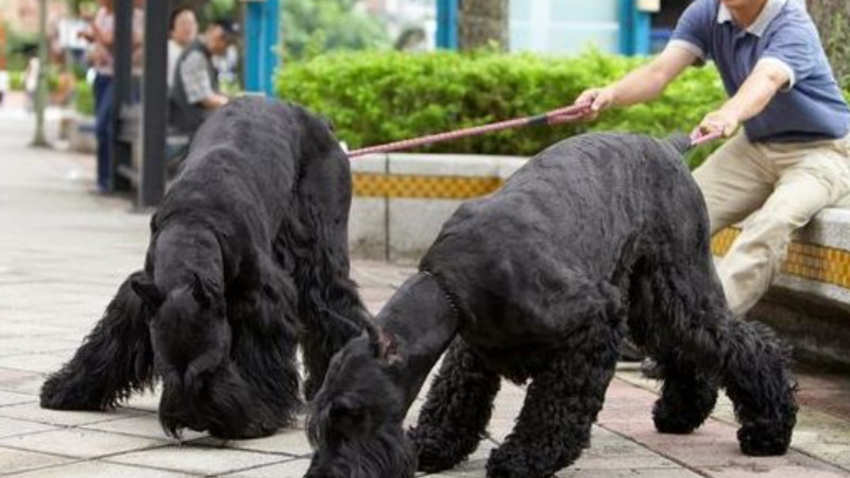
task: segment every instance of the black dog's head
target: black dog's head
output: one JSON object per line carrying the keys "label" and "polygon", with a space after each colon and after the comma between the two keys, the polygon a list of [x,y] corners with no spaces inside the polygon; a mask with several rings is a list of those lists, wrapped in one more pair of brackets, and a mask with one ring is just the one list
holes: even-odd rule
{"label": "black dog's head", "polygon": [[146,278],[137,279],[132,285],[135,292],[155,311],[148,325],[155,358],[156,371],[163,381],[163,390],[159,410],[160,420],[166,432],[178,437],[180,429],[186,427],[199,431],[208,430],[218,436],[242,436],[253,433],[244,431],[249,424],[243,419],[257,400],[250,396],[250,389],[241,377],[230,359],[232,332],[227,320],[223,295],[212,285],[195,275],[191,283],[163,294],[152,281]]}
{"label": "black dog's head", "polygon": [[414,449],[403,432],[402,423],[406,410],[404,392],[399,385],[397,364],[402,360],[388,339],[377,331],[370,331],[350,341],[331,361],[322,387],[311,405],[311,412],[307,422],[309,440],[316,450],[306,478],[407,478],[415,476],[416,460]]}

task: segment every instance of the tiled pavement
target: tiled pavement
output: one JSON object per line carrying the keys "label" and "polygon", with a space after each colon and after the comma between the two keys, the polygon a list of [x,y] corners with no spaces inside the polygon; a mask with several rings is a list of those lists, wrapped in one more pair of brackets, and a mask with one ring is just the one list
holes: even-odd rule
{"label": "tiled pavement", "polygon": [[[66,360],[100,314],[120,280],[140,266],[147,240],[147,215],[130,213],[126,199],[96,197],[89,194],[92,158],[28,149],[23,146],[30,135],[29,124],[5,118],[0,110],[0,475],[45,478],[222,476],[227,477],[302,477],[311,452],[301,428],[286,430],[266,439],[224,442],[196,433],[186,433],[181,443],[166,438],[156,421],[156,394],[134,397],[124,407],[106,413],[49,411],[38,408],[37,393],[45,374]],[[657,393],[655,386],[624,366],[611,385],[604,408],[594,429],[592,445],[575,465],[559,473],[558,477],[777,477],[790,476],[827,477],[850,476],[850,417],[842,413],[848,409],[829,405],[850,402],[850,377],[801,375],[801,394],[807,397],[795,436],[793,451],[781,458],[749,458],[738,452],[733,415],[728,401],[721,401],[712,420],[691,436],[658,435],[651,425],[650,410]],[[434,477],[483,477],[487,454],[506,436],[522,403],[523,388],[506,383],[500,393],[487,439],[464,466]],[[369,307],[376,311],[412,268],[357,260],[353,267]]]}

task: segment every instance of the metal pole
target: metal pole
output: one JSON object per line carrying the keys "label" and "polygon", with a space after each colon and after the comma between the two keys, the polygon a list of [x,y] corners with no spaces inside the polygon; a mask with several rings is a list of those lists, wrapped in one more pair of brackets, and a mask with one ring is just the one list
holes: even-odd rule
{"label": "metal pole", "polygon": [[280,25],[280,4],[279,0],[267,0],[265,9],[266,15],[265,21],[266,29],[264,40],[265,66],[264,77],[266,81],[264,90],[269,97],[275,96],[275,83],[274,79],[279,60],[278,55],[276,50],[278,46]]}
{"label": "metal pole", "polygon": [[115,22],[113,52],[114,62],[114,74],[113,121],[113,127],[111,163],[109,167],[109,179],[110,189],[121,190],[129,190],[131,185],[129,180],[117,174],[117,168],[119,164],[130,164],[132,156],[132,144],[119,139],[122,125],[121,114],[125,106],[131,103],[132,97],[132,62],[133,44],[132,40],[133,0],[115,0],[114,13]]}
{"label": "metal pole", "polygon": [[167,89],[167,54],[168,20],[170,16],[170,0],[150,0],[146,2],[145,25],[145,35],[142,120],[142,160],[138,193],[138,202],[140,207],[148,207],[157,205],[164,194],[165,186],[165,158],[168,100]]}
{"label": "metal pole", "polygon": [[45,111],[47,103],[47,88],[46,75],[48,66],[47,51],[47,0],[41,0],[39,12],[39,35],[38,54],[39,62],[36,91],[34,101],[34,107],[36,115],[36,129],[32,144],[34,147],[48,147],[49,145],[46,139],[45,130]]}
{"label": "metal pole", "polygon": [[458,4],[459,0],[437,0],[437,22],[436,43],[438,48],[456,50],[458,47]]}
{"label": "metal pole", "polygon": [[244,63],[244,86],[246,91],[257,92],[261,90],[261,76],[262,62],[260,53],[261,49],[262,23],[262,4],[259,2],[248,2],[246,5],[244,47],[245,62]]}
{"label": "metal pole", "polygon": [[619,54],[630,56],[635,53],[634,36],[634,0],[619,0],[618,4],[619,16]]}
{"label": "metal pole", "polygon": [[246,11],[244,81],[246,91],[264,93],[270,96],[274,96],[274,75],[278,62],[278,57],[275,51],[278,41],[280,6],[279,0],[251,0],[246,2]]}

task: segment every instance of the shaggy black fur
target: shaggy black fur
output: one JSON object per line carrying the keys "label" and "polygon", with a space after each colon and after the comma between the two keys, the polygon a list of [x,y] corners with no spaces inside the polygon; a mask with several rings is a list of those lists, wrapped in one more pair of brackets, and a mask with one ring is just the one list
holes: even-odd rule
{"label": "shaggy black fur", "polygon": [[[589,443],[591,425],[596,419],[614,371],[626,322],[635,341],[661,364],[666,382],[653,414],[659,432],[688,433],[704,422],[714,405],[718,387],[726,387],[742,426],[738,435],[742,452],[753,455],[783,454],[787,449],[797,416],[786,351],[766,328],[732,319],[712,263],[707,213],[703,200],[680,155],[689,145],[684,136],[665,141],[634,135],[591,134],[573,138],[549,148],[516,173],[497,194],[465,203],[450,219],[420,265],[420,273],[408,280],[379,314],[376,329],[352,341],[334,359],[308,419],[309,435],[317,449],[308,478],[412,478],[415,469],[431,472],[448,469],[463,461],[476,447],[486,427],[501,375],[519,383],[531,380],[522,410],[512,433],[488,458],[488,477],[540,478],[549,476],[573,462]],[[400,424],[432,366],[449,346],[416,425],[404,441]]]}
{"label": "shaggy black fur", "polygon": [[330,357],[362,329],[366,315],[349,275],[347,224],[351,195],[349,161],[325,123],[298,107],[254,98],[235,101],[213,115],[197,133],[181,171],[151,221],[151,238],[144,269],[131,275],[119,289],[102,318],[69,363],[48,378],[41,391],[41,405],[46,408],[96,410],[111,407],[152,383],[155,377],[162,378],[163,390],[159,411],[164,430],[175,435],[185,427],[227,438],[264,436],[287,424],[300,404],[294,355],[298,341],[302,344],[308,377],[305,387],[309,397],[321,383]]}

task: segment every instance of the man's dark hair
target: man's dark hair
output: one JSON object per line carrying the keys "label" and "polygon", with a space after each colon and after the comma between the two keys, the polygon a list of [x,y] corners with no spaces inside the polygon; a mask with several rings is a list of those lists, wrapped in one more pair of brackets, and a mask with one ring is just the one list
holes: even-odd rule
{"label": "man's dark hair", "polygon": [[213,24],[221,28],[230,41],[235,41],[240,35],[239,29],[238,25],[231,21],[224,19],[213,21]]}
{"label": "man's dark hair", "polygon": [[173,10],[170,16],[169,23],[169,32],[174,31],[176,21],[179,15],[180,15],[184,12],[188,11],[194,13],[194,11],[191,7],[185,6],[181,6],[183,7],[178,7]]}

